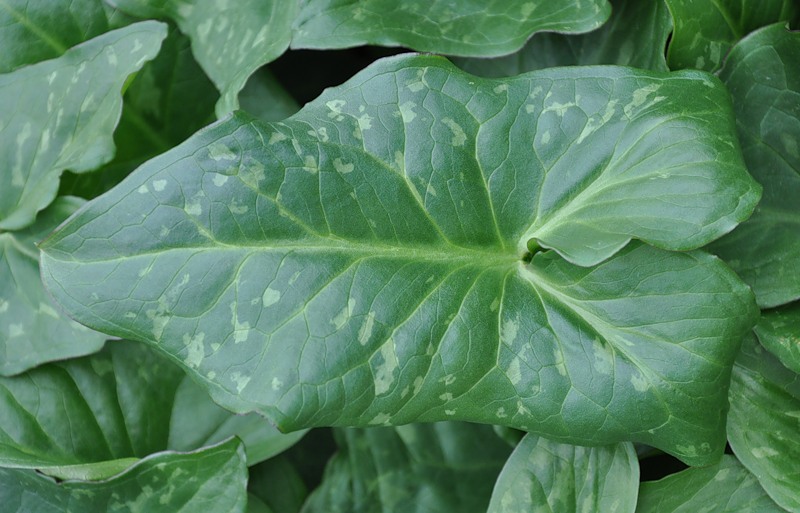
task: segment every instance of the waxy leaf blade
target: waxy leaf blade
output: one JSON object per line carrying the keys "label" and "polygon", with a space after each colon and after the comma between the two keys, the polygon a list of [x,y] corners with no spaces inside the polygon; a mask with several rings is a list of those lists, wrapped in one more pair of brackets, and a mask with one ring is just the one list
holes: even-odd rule
{"label": "waxy leaf blade", "polygon": [[730,410],[727,429],[729,442],[735,454],[748,470],[752,472],[772,499],[784,509],[794,512],[800,511],[800,496],[797,491],[800,477],[800,375],[782,366],[776,358],[762,348],[751,336],[747,338],[734,367],[730,391]]}
{"label": "waxy leaf blade", "polygon": [[800,373],[800,301],[779,308],[763,312],[754,330],[762,345],[778,358],[781,364],[797,373]]}
{"label": "waxy leaf blade", "polygon": [[407,0],[403,2],[388,0],[305,0],[295,21],[291,48],[331,49],[365,45],[400,46],[419,51],[471,57],[494,57],[512,53],[520,49],[534,32],[545,31],[572,33],[588,32],[600,26],[609,16],[610,6],[606,0],[590,0],[582,2],[567,0],[510,0],[489,4],[480,0],[461,0],[455,10],[453,3],[443,0]]}
{"label": "waxy leaf blade", "polygon": [[13,378],[0,378],[0,466],[37,469],[60,478],[106,478],[129,466],[138,459],[165,450],[190,451],[219,442],[235,435],[240,437],[247,447],[249,463],[253,464],[280,452],[298,440],[302,432],[282,436],[259,415],[235,416],[213,403],[207,393],[186,376],[182,370],[140,343],[128,342],[110,342],[103,351],[87,357],[44,365]]}
{"label": "waxy leaf blade", "polygon": [[65,481],[60,483],[29,470],[0,468],[0,502],[5,513],[62,513],[66,511],[141,511],[151,513],[193,513],[199,511],[206,513],[231,513],[244,512],[247,501],[247,470],[242,443],[234,439],[218,445],[190,453],[163,453],[146,458],[122,473],[100,482]]}
{"label": "waxy leaf blade", "polygon": [[55,197],[61,172],[67,168],[77,173],[91,170],[109,161],[114,153],[112,134],[119,118],[122,103],[121,90],[128,76],[140,69],[144,62],[155,56],[166,33],[166,26],[156,22],[142,22],[107,33],[71,49],[61,57],[22,68],[0,76],[0,165],[4,170],[0,177],[0,230],[19,229],[32,223],[37,212],[47,206]]}
{"label": "waxy leaf blade", "polygon": [[673,70],[691,68],[713,72],[719,70],[732,46],[740,39],[756,29],[779,21],[800,20],[800,5],[794,0],[718,0],[706,2],[697,2],[693,0],[665,0],[673,17],[674,29],[668,50],[668,65]]}
{"label": "waxy leaf blade", "polygon": [[99,350],[103,345],[107,336],[92,331],[62,313],[46,292],[40,278],[39,267],[39,251],[35,244],[40,241],[71,214],[84,202],[76,198],[62,197],[37,216],[37,221],[27,229],[15,232],[0,233],[0,356],[0,375],[7,376],[19,373],[45,362],[89,354]]}
{"label": "waxy leaf blade", "polygon": [[95,0],[3,0],[0,4],[0,47],[4,48],[0,55],[0,73],[6,73],[22,66],[61,56],[70,48],[109,30],[109,20],[102,2]]}
{"label": "waxy leaf blade", "polygon": [[366,513],[378,511],[390,511],[394,513],[411,513],[421,511],[455,511],[467,513],[485,513],[493,484],[511,450],[505,443],[494,435],[491,427],[465,423],[443,422],[431,424],[415,424],[393,428],[341,429],[336,432],[339,451],[328,464],[321,484],[309,497],[302,511],[306,513]]}
{"label": "waxy leaf blade", "polygon": [[501,472],[494,489],[488,513],[522,513],[534,511],[543,513],[580,512],[588,513],[602,512],[633,513],[636,506],[639,477],[639,466],[635,449],[631,443],[626,443],[592,448],[557,443],[529,434],[517,446]]}
{"label": "waxy leaf blade", "polygon": [[599,28],[583,35],[569,35],[553,33],[535,34],[522,49],[510,55],[491,59],[483,58],[463,58],[454,60],[459,67],[478,76],[493,77],[505,77],[549,67],[576,65],[621,65],[660,71],[668,71],[664,49],[672,28],[672,20],[664,0],[614,0],[612,17]]}
{"label": "waxy leaf blade", "polygon": [[636,513],[696,513],[700,511],[719,513],[781,513],[785,511],[772,501],[752,474],[733,456],[725,455],[720,463],[709,467],[688,469],[654,482],[641,483]]}
{"label": "waxy leaf blade", "polygon": [[752,217],[727,236],[711,245],[711,250],[723,258],[753,289],[761,308],[774,307],[800,298],[800,236],[800,138],[800,33],[788,31],[782,23],[756,31],[735,46],[720,76],[730,90],[733,100],[738,132],[749,171],[764,188],[763,198]]}
{"label": "waxy leaf blade", "polygon": [[204,73],[192,56],[188,38],[172,26],[156,58],[145,64],[132,83],[126,88],[122,113],[114,138],[117,149],[112,162],[93,172],[77,174],[67,172],[62,176],[59,194],[71,194],[90,199],[110,189],[142,163],[182,142],[198,130],[215,120],[214,107],[219,96],[213,84]]}
{"label": "waxy leaf blade", "polygon": [[238,0],[233,4],[211,0],[109,0],[113,5],[130,14],[142,17],[168,18],[173,20],[192,41],[192,49],[196,59],[220,91],[221,97],[216,106],[217,116],[222,117],[239,107],[238,94],[244,87],[250,75],[263,65],[276,59],[288,48],[291,37],[291,24],[297,13],[297,2],[284,0]]}
{"label": "waxy leaf blade", "polygon": [[[757,312],[750,291],[717,259],[701,253],[671,253],[634,243],[612,258],[633,234],[684,247],[687,212],[698,213],[708,222],[706,237],[734,223],[737,215],[746,215],[758,191],[736,160],[735,145],[714,148],[715,163],[729,159],[730,166],[712,167],[701,125],[685,132],[686,124],[706,115],[719,122],[716,102],[672,124],[645,106],[653,85],[678,84],[714,96],[717,86],[703,74],[652,77],[648,74],[619,68],[560,69],[507,81],[481,80],[458,71],[442,59],[422,55],[382,61],[341,88],[329,91],[285,123],[263,124],[240,114],[201,132],[187,143],[151,161],[108,194],[101,196],[44,243],[43,277],[51,291],[81,323],[118,335],[151,342],[183,362],[208,386],[217,401],[236,411],[260,410],[288,430],[323,425],[401,424],[415,421],[468,420],[507,425],[572,443],[609,444],[632,438],[664,448],[687,461],[706,462],[718,458],[724,445],[725,396],[729,372],[741,335],[752,326]],[[649,130],[643,140],[618,125],[617,164],[596,168],[593,146],[571,147],[584,127],[573,127],[572,138],[559,136],[565,125],[549,110],[537,118],[540,130],[553,129],[552,167],[537,166],[531,143],[543,137],[536,131],[537,114],[544,108],[530,99],[532,89],[546,102],[545,110],[566,98],[554,96],[566,89],[597,109],[614,87],[635,106],[620,109]],[[603,261],[597,268],[577,267],[552,253],[536,255],[529,265],[521,259],[530,234],[587,264]],[[599,173],[582,199],[568,184],[584,183],[574,173],[585,165]],[[573,223],[608,215],[580,233],[579,246],[570,237]],[[650,190],[653,195],[626,209],[620,200]],[[669,133],[681,141],[674,153],[661,149]],[[660,106],[679,102],[684,113],[685,97],[657,100]],[[709,187],[709,196],[698,197],[693,186]],[[675,226],[664,213],[675,207]],[[675,189],[668,206],[665,191]]]}

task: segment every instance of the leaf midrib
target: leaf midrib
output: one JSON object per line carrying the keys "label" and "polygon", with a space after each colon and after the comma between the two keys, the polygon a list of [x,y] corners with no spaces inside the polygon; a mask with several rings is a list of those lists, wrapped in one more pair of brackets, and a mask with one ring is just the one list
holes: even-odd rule
{"label": "leaf midrib", "polygon": [[[401,258],[405,257],[411,260],[426,261],[450,260],[460,262],[474,260],[477,267],[509,266],[521,262],[521,256],[497,248],[475,249],[449,245],[434,247],[376,244],[371,244],[364,242],[336,241],[330,240],[328,244],[312,243],[301,244],[295,243],[249,244],[245,245],[229,244],[214,239],[214,245],[173,247],[139,252],[129,255],[114,256],[109,258],[81,259],[81,263],[115,261],[176,251],[203,251],[282,252],[323,252],[355,255],[365,257]],[[39,248],[50,258],[60,261],[70,261],[57,258],[43,245]],[[452,246],[452,250],[445,249]]]}

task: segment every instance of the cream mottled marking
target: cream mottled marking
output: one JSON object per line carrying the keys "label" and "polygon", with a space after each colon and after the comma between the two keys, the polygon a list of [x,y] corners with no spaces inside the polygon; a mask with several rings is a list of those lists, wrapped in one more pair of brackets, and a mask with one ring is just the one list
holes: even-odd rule
{"label": "cream mottled marking", "polygon": [[403,120],[403,122],[407,124],[412,122],[417,116],[416,112],[414,110],[415,107],[417,107],[417,104],[411,101],[407,101],[399,106],[399,113]]}
{"label": "cream mottled marking", "polygon": [[456,122],[452,119],[448,117],[449,118],[443,118],[442,121],[450,130],[452,133],[451,145],[455,146],[464,146],[467,138],[465,133],[462,127]]}
{"label": "cream mottled marking", "polygon": [[381,395],[387,393],[395,380],[395,374],[398,368],[398,363],[394,340],[390,338],[387,342],[382,345],[380,349],[380,354],[383,360],[381,364],[377,366],[374,372],[374,379],[375,395]]}
{"label": "cream mottled marking", "polygon": [[352,315],[355,307],[355,298],[349,298],[347,305],[330,321],[335,326],[337,330],[342,328]]}
{"label": "cream mottled marking", "polygon": [[363,346],[367,344],[369,340],[372,335],[375,324],[375,313],[371,310],[367,315],[365,320],[358,332],[358,339],[359,343]]}
{"label": "cream mottled marking", "polygon": [[351,173],[354,169],[354,164],[350,163],[344,163],[340,158],[336,158],[333,163],[336,171],[342,174],[347,174]]}
{"label": "cream mottled marking", "polygon": [[281,293],[277,290],[268,287],[264,292],[262,296],[262,303],[264,307],[268,307],[278,303],[281,297]]}
{"label": "cream mottled marking", "polygon": [[205,356],[205,348],[203,343],[205,335],[202,331],[192,336],[188,334],[183,334],[183,341],[184,345],[187,349],[187,355],[184,360],[187,365],[193,368],[198,368]]}

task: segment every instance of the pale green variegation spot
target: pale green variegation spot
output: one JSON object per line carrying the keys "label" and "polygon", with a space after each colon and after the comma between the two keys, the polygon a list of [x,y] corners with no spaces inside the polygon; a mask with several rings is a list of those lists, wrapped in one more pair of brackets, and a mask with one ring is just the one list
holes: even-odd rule
{"label": "pale green variegation spot", "polygon": [[800,512],[800,495],[797,490],[800,479],[800,388],[800,375],[786,368],[773,356],[756,342],[753,337],[747,337],[734,366],[730,391],[730,410],[727,429],[729,442],[738,459],[752,472],[772,499],[787,511]]}
{"label": "pale green variegation spot", "polygon": [[189,451],[213,444],[234,435],[242,439],[247,449],[248,463],[253,464],[280,452],[297,441],[303,432],[283,436],[258,415],[235,416],[214,404],[205,392],[186,376],[182,370],[138,342],[110,342],[102,352],[83,358],[43,365],[16,377],[0,379],[0,466],[35,469],[63,479],[103,479],[122,471],[140,458],[165,450]]}
{"label": "pale green variegation spot", "polygon": [[456,65],[469,72],[480,76],[493,77],[503,77],[555,66],[609,64],[629,66],[660,71],[667,71],[664,48],[672,29],[672,20],[663,0],[614,0],[612,17],[599,28],[583,35],[572,35],[545,33],[534,35],[520,51],[507,56],[490,59],[482,58],[469,58],[455,59]]}
{"label": "pale green variegation spot", "polygon": [[752,474],[739,463],[733,456],[725,455],[720,463],[709,467],[688,469],[666,477],[658,481],[641,483],[636,513],[784,513],[785,511],[772,501]]}
{"label": "pale green variegation spot", "polygon": [[3,50],[0,54],[0,73],[6,73],[20,67],[60,56],[70,48],[109,30],[109,14],[100,0],[0,0],[0,46]]}
{"label": "pale green variegation spot", "polygon": [[[634,236],[668,248],[689,249],[722,234],[750,213],[759,190],[743,169],[733,135],[727,98],[720,84],[704,73],[655,74],[623,68],[564,68],[496,82],[463,74],[442,58],[411,55],[380,61],[340,88],[330,90],[284,123],[264,124],[239,114],[206,130],[175,149],[149,162],[110,192],[91,203],[44,243],[43,276],[52,294],[80,321],[103,331],[156,344],[196,374],[220,404],[237,411],[261,411],[287,430],[324,425],[374,425],[443,420],[469,420],[510,426],[572,443],[605,444],[631,439],[655,445],[693,464],[713,462],[723,452],[726,386],[739,338],[753,325],[756,312],[750,291],[718,259],[702,253],[672,253],[636,243],[612,256]],[[523,258],[530,238],[592,268],[575,266],[550,251]]]}
{"label": "pale green variegation spot", "polygon": [[247,500],[246,484],[247,474],[243,445],[234,439],[215,446],[188,453],[161,453],[141,460],[123,473],[98,482],[71,481],[59,482],[26,469],[0,468],[0,502],[4,513],[116,512],[179,513],[236,513],[245,511]]}
{"label": "pale green variegation spot", "polygon": [[729,88],[733,99],[739,137],[749,171],[764,187],[763,197],[753,216],[730,234],[712,245],[710,249],[723,258],[753,288],[759,305],[765,308],[777,306],[800,298],[800,214],[800,33],[788,31],[782,23],[759,30],[750,35],[734,47],[720,76]]}
{"label": "pale green variegation spot", "polygon": [[583,447],[557,443],[529,434],[517,446],[500,474],[494,489],[488,513],[560,513],[564,512],[585,513],[633,513],[636,507],[639,466],[633,444],[627,443],[598,447]]}
{"label": "pale green variegation spot", "polygon": [[221,117],[238,108],[238,95],[253,72],[263,65],[277,58],[288,48],[291,36],[291,24],[297,13],[297,1],[281,0],[107,0],[123,11],[136,16],[172,19],[192,41],[192,50],[197,60],[222,94],[216,106],[217,115]]}
{"label": "pale green variegation spot", "polygon": [[520,49],[534,32],[549,31],[568,33],[588,32],[600,26],[608,17],[611,9],[607,0],[586,0],[578,3],[572,0],[462,0],[456,4],[447,0],[406,0],[402,2],[391,0],[304,0],[294,25],[292,48],[328,49],[353,47],[365,44],[406,47],[417,51],[476,57],[494,57],[512,53]]}
{"label": "pale green variegation spot", "polygon": [[671,69],[682,69],[691,68],[709,71],[716,71],[721,67],[729,51],[734,44],[749,33],[761,27],[780,21],[800,21],[800,4],[795,0],[716,0],[712,1],[680,0],[664,0],[668,6],[673,18],[674,30],[668,49],[668,63]]}
{"label": "pale green variegation spot", "polygon": [[800,302],[795,302],[780,308],[763,312],[761,317],[755,328],[755,332],[761,344],[777,357],[784,366],[800,374]]}
{"label": "pale green variegation spot", "polygon": [[35,223],[27,229],[15,232],[0,232],[0,375],[8,376],[22,372],[44,362],[93,353],[103,346],[106,336],[92,331],[72,320],[60,311],[47,294],[40,279],[39,270],[39,250],[35,245],[79,207],[84,202],[76,198],[60,197],[48,208],[39,214]]}
{"label": "pale green variegation spot", "polygon": [[166,26],[156,22],[142,22],[104,34],[73,48],[59,58],[24,67],[0,76],[0,166],[4,170],[0,175],[0,230],[19,229],[32,223],[37,212],[47,206],[55,197],[61,172],[67,168],[75,172],[89,171],[109,161],[114,153],[112,134],[119,118],[122,103],[121,90],[129,75],[137,71],[148,60],[155,56],[166,33]]}
{"label": "pale green variegation spot", "polygon": [[303,513],[409,513],[433,511],[468,513],[485,513],[494,482],[511,450],[506,443],[495,436],[491,427],[465,423],[443,422],[431,424],[416,424],[394,428],[338,429],[335,434],[340,451],[328,462],[321,485],[311,494],[303,509]]}

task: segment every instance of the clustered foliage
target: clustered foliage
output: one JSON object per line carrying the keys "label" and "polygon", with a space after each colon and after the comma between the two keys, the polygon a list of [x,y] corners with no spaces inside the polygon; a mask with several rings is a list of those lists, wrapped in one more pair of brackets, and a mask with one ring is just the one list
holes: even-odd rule
{"label": "clustered foliage", "polygon": [[[0,3],[0,355],[0,509],[5,512],[124,511],[229,513],[461,511],[518,512],[799,512],[800,508],[800,37],[800,5],[794,0],[226,0],[5,0]],[[320,91],[347,72],[346,83]]]}

